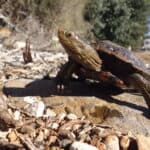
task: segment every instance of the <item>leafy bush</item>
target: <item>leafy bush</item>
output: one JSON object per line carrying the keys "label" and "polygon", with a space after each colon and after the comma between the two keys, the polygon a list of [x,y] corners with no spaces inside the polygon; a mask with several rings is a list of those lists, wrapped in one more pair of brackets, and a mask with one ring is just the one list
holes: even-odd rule
{"label": "leafy bush", "polygon": [[97,39],[106,39],[119,43],[123,45],[136,45],[140,44],[141,38],[143,37],[145,30],[145,2],[144,0],[120,0],[90,0],[90,2],[86,5],[85,12],[85,19],[91,23],[92,25],[92,31]]}

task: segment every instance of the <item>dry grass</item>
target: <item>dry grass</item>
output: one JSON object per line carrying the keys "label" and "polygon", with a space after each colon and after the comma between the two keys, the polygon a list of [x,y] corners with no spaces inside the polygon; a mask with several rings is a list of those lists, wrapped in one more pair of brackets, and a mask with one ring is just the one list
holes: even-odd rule
{"label": "dry grass", "polygon": [[135,52],[135,54],[139,57],[145,62],[150,64],[150,51],[145,51],[143,52]]}

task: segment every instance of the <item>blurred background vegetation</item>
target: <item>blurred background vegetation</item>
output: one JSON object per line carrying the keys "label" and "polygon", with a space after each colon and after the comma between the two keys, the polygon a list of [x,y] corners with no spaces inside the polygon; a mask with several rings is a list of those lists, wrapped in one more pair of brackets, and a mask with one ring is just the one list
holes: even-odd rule
{"label": "blurred background vegetation", "polygon": [[85,19],[91,23],[92,25],[92,31],[97,38],[100,39],[108,39],[112,41],[114,41],[123,45],[140,46],[143,39],[143,35],[146,31],[146,19],[148,4],[149,1],[141,0],[91,0],[86,6],[85,15]]}
{"label": "blurred background vegetation", "polygon": [[6,0],[0,0],[0,7],[5,15],[9,16],[13,22],[13,23],[17,23],[21,21],[27,17],[27,16],[32,15],[38,18],[41,22],[41,23],[48,24],[52,25],[52,22],[57,15],[60,11],[61,0],[41,0]]}
{"label": "blurred background vegetation", "polygon": [[135,47],[140,46],[143,41],[144,34],[146,31],[146,16],[150,14],[150,0],[81,0],[83,1],[77,0],[16,0],[0,0],[0,10],[4,15],[9,17],[14,24],[16,24],[20,22],[29,16],[33,16],[39,20],[41,24],[45,25],[45,27],[50,28],[54,28],[56,29],[61,26],[84,34],[87,36],[87,33],[93,34],[96,39],[107,39],[121,44],[126,46],[130,45]]}

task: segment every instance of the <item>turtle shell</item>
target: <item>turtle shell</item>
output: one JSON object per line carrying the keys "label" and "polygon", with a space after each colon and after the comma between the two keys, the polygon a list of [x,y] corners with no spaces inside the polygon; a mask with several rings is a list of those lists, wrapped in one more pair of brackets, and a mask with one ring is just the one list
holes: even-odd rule
{"label": "turtle shell", "polygon": [[109,41],[100,41],[98,44],[97,48],[96,48],[98,52],[99,56],[102,60],[103,61],[102,70],[107,70],[114,74],[115,75],[122,78],[134,73],[140,73],[140,74],[148,72],[143,62],[136,56],[130,51],[123,47],[117,44],[113,43]]}

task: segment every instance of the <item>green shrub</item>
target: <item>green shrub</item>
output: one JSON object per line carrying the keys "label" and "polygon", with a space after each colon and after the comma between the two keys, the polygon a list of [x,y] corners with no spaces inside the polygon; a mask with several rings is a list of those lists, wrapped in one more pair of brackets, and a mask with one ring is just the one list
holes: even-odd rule
{"label": "green shrub", "polygon": [[145,1],[143,0],[120,0],[90,0],[90,2],[86,5],[85,12],[85,19],[91,23],[92,27],[92,31],[96,38],[101,39],[106,39],[119,43],[123,45],[135,45],[133,46],[140,44],[141,38],[144,34],[145,30],[145,9],[144,11],[145,5]]}

